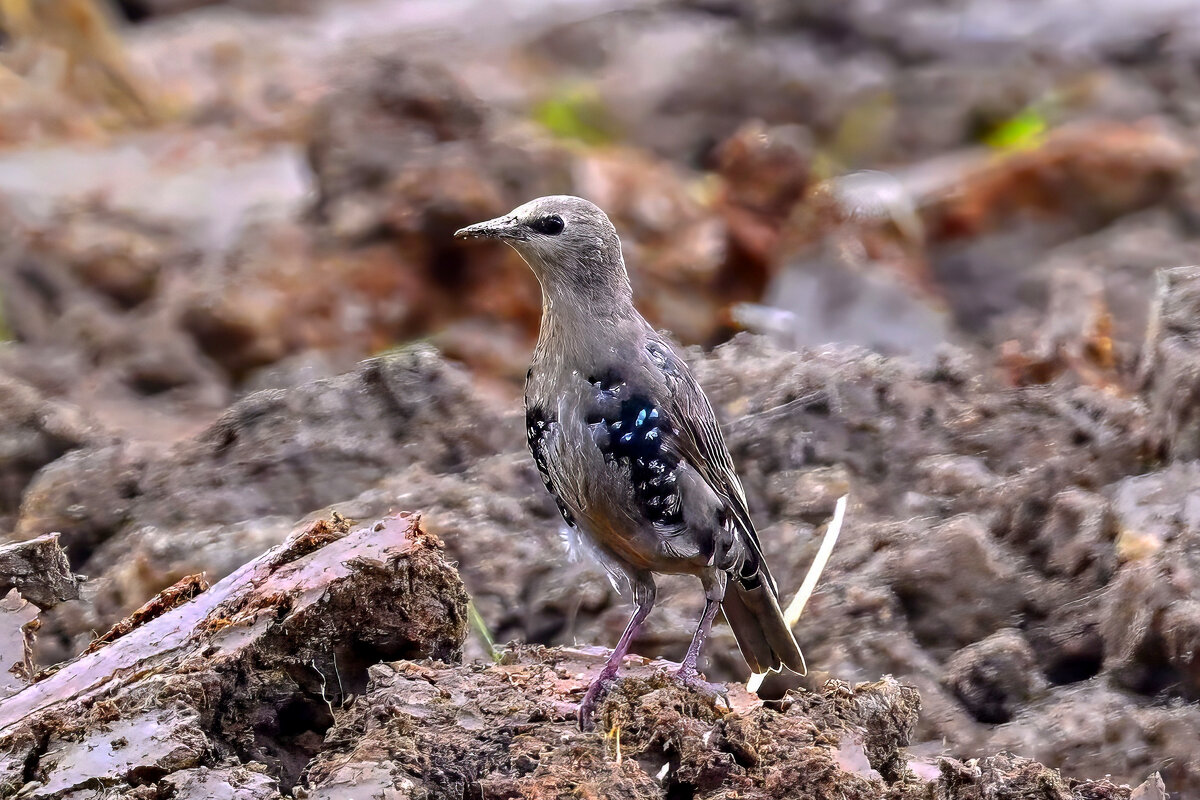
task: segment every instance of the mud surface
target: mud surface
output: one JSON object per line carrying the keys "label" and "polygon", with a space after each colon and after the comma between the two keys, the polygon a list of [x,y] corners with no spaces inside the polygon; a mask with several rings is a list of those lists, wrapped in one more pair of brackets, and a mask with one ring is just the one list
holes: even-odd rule
{"label": "mud surface", "polygon": [[736,685],[719,701],[676,684],[662,664],[633,659],[598,711],[602,734],[579,732],[576,704],[605,657],[602,651],[513,647],[498,664],[456,664],[466,633],[466,595],[438,540],[422,531],[416,517],[394,516],[357,528],[337,514],[295,531],[289,539],[218,584],[164,593],[77,659],[11,697],[0,710],[0,787],[7,796],[46,798],[309,797],[559,797],[565,794],[613,797],[776,797],[967,798],[997,790],[1060,798],[1131,798],[1129,786],[1068,780],[1035,762],[1004,756],[967,764],[944,758],[936,765],[910,760],[907,750],[920,715],[920,694],[890,677],[854,686],[838,681],[766,705]]}

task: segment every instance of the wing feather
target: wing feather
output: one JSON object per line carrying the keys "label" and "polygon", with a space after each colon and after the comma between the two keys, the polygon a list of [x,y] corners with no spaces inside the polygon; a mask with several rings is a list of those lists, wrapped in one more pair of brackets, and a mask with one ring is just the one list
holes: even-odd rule
{"label": "wing feather", "polygon": [[777,594],[777,588],[762,555],[761,544],[748,510],[745,494],[712,407],[703,391],[685,364],[667,343],[652,337],[646,348],[654,364],[662,373],[668,392],[671,418],[678,428],[671,443],[721,500],[726,510],[733,534],[742,540],[755,563],[748,565],[750,575],[757,569],[767,582],[773,594]]}

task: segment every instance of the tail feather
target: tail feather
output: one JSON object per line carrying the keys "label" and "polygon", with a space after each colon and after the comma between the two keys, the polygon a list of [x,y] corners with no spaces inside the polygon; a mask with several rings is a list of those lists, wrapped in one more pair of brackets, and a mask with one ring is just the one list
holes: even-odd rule
{"label": "tail feather", "polygon": [[732,580],[722,602],[722,610],[733,631],[742,655],[753,672],[779,671],[782,665],[801,675],[808,673],[804,658],[786,622],[775,595],[764,581],[750,589],[737,580]]}

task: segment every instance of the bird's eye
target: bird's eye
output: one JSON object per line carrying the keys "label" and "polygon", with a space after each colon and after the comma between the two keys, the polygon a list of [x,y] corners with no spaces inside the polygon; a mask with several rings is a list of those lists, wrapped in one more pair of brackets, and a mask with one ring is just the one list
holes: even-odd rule
{"label": "bird's eye", "polygon": [[565,224],[561,217],[557,215],[549,215],[536,220],[530,223],[530,227],[539,233],[547,235],[558,235],[563,231]]}

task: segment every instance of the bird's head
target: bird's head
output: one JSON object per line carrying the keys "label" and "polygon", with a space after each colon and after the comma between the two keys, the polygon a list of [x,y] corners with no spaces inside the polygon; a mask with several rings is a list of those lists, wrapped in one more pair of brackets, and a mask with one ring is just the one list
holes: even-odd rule
{"label": "bird's head", "polygon": [[454,234],[458,238],[486,238],[502,240],[514,248],[528,264],[541,283],[546,297],[553,304],[564,302],[582,305],[630,300],[631,292],[616,230],[604,212],[591,202],[575,196],[556,195],[538,198],[522,205],[505,215],[461,229]]}

